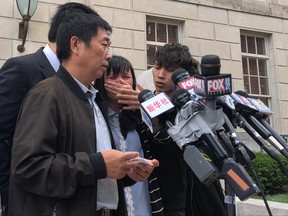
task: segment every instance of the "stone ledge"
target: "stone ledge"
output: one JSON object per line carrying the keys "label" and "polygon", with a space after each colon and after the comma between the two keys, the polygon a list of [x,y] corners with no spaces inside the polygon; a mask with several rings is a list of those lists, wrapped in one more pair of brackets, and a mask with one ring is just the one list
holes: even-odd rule
{"label": "stone ledge", "polygon": [[[269,215],[264,202],[262,199],[253,199],[251,198],[247,200],[243,201],[240,201],[237,197],[237,201],[236,208],[237,216],[264,216]],[[268,201],[269,206],[273,216],[287,216],[288,214],[288,204],[284,203],[283,203]]]}

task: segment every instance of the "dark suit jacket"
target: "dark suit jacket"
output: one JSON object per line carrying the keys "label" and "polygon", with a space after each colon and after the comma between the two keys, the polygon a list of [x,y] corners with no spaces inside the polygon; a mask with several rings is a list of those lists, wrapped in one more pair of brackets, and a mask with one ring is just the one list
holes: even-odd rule
{"label": "dark suit jacket", "polygon": [[37,52],[23,56],[11,58],[7,60],[0,70],[0,185],[2,205],[6,204],[8,200],[8,189],[10,170],[10,164],[12,141],[16,121],[20,106],[25,95],[35,84],[44,79],[55,75],[55,72],[45,55],[41,47]]}

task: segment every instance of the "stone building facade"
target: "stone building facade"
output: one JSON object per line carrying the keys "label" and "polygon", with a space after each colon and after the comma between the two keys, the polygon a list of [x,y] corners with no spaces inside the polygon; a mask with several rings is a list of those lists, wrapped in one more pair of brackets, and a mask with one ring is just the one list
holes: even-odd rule
{"label": "stone building facade", "polygon": [[[149,57],[148,48],[164,45],[161,39],[152,42],[147,40],[147,36],[150,31],[149,23],[156,27],[163,28],[162,34],[175,36],[176,40],[189,47],[193,56],[200,61],[202,56],[209,54],[217,54],[221,59],[221,73],[231,73],[233,80],[233,91],[250,88],[252,95],[262,97],[267,101],[270,107],[274,112],[270,119],[274,129],[280,134],[288,136],[288,21],[288,1],[283,0],[161,0],[74,0],[78,2],[83,3],[92,7],[113,26],[112,45],[113,54],[123,55],[131,61],[138,76],[149,67]],[[58,5],[69,1],[66,0],[38,0],[38,7],[29,24],[25,53],[18,53],[17,46],[22,43],[18,36],[18,24],[22,19],[17,9],[16,0],[2,0],[0,10],[0,67],[9,57],[27,54],[35,51],[46,43],[49,23]],[[247,81],[254,80],[258,87],[252,86]],[[253,45],[258,49],[251,52],[249,50]],[[168,26],[173,27],[169,30]]]}

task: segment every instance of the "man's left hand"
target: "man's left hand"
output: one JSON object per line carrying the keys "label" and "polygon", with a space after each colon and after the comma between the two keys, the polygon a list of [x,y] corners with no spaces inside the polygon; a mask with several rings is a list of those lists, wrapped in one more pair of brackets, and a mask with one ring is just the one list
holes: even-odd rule
{"label": "man's left hand", "polygon": [[155,159],[151,160],[148,160],[154,165],[152,166],[144,164],[141,162],[139,162],[139,165],[137,167],[133,168],[131,168],[129,172],[127,174],[131,179],[137,182],[141,182],[146,181],[154,169],[154,168],[159,166],[159,161]]}

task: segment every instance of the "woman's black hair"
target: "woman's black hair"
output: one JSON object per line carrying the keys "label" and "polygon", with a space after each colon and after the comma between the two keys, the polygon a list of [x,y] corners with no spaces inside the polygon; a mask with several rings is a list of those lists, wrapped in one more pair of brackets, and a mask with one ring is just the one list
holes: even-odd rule
{"label": "woman's black hair", "polygon": [[136,90],[136,78],[134,70],[130,61],[125,58],[121,56],[115,55],[114,54],[112,58],[109,62],[109,65],[106,72],[106,76],[108,76],[111,74],[112,70],[114,75],[118,75],[122,73],[127,73],[129,70],[130,69],[132,76],[133,81],[132,86],[133,89]]}

